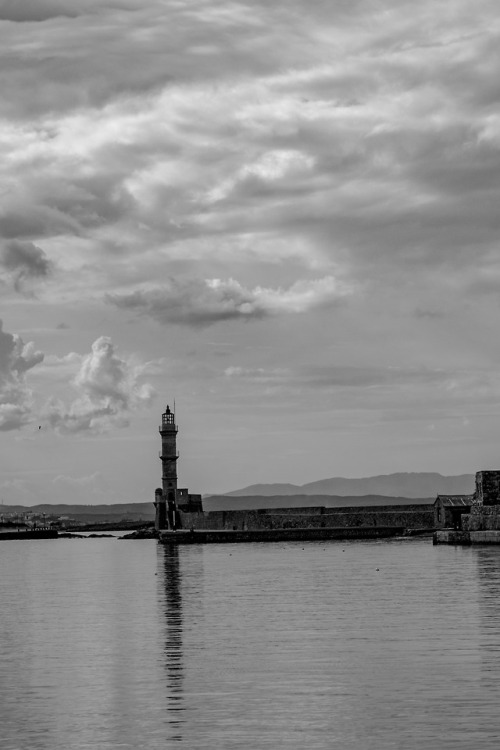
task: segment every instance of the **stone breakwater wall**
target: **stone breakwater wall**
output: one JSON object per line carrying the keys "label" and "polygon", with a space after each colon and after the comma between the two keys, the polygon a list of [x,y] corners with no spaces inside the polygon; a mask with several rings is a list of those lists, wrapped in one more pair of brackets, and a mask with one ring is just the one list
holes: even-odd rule
{"label": "stone breakwater wall", "polygon": [[179,520],[182,529],[210,530],[239,530],[325,528],[388,527],[398,527],[407,529],[434,530],[434,505],[406,505],[404,506],[378,506],[331,508],[320,507],[225,511],[215,511],[199,513],[189,513],[179,512]]}
{"label": "stone breakwater wall", "polygon": [[500,544],[500,531],[496,530],[485,530],[481,531],[475,531],[469,532],[470,542],[472,544],[493,544],[497,545]]}
{"label": "stone breakwater wall", "polygon": [[334,528],[316,528],[241,530],[190,530],[162,531],[159,535],[159,542],[168,545],[173,544],[177,545],[190,544],[256,542],[321,541],[332,540],[393,538],[402,534],[404,529],[396,527],[383,527]]}

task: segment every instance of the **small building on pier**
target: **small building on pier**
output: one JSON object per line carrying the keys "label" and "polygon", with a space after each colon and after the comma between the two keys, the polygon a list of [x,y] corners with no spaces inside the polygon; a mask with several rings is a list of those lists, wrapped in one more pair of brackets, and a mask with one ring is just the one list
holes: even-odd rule
{"label": "small building on pier", "polygon": [[434,524],[436,529],[450,528],[459,529],[462,527],[461,518],[462,514],[470,513],[473,495],[438,495],[434,505]]}

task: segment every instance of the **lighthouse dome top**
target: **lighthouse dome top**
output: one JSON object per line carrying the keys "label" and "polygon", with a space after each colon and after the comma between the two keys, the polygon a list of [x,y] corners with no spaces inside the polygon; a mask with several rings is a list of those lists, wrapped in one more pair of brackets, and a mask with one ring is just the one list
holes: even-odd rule
{"label": "lighthouse dome top", "polygon": [[175,427],[175,416],[168,404],[165,411],[162,415],[162,422],[160,430],[167,429]]}

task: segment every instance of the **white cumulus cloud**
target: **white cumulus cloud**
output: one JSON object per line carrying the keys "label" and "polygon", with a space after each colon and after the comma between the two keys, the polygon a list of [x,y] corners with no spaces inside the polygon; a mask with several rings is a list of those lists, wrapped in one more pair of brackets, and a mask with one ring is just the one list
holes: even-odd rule
{"label": "white cumulus cloud", "polygon": [[27,386],[25,379],[25,373],[43,361],[44,354],[36,349],[32,341],[25,344],[20,336],[3,331],[3,324],[0,319],[0,431],[5,431],[18,429],[32,420],[32,392]]}
{"label": "white cumulus cloud", "polygon": [[82,359],[80,367],[72,383],[78,394],[77,398],[68,405],[54,398],[49,401],[45,409],[45,416],[51,426],[61,433],[102,432],[112,425],[116,427],[126,427],[129,422],[129,413],[133,410],[149,403],[154,395],[153,387],[146,383],[138,383],[143,369],[118,356],[110,337],[102,336],[93,343],[91,352]]}

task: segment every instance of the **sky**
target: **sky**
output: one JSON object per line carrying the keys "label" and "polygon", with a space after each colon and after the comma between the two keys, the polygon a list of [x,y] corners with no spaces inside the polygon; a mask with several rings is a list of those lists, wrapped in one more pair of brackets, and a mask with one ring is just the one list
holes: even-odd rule
{"label": "sky", "polygon": [[6,504],[147,502],[161,482],[159,423],[166,405],[175,402],[179,434],[179,485],[201,493],[230,491],[257,482],[304,483],[332,476],[358,477],[403,471],[434,471],[453,475],[500,467],[500,107],[500,17],[494,0],[421,0],[287,0],[240,2],[195,0],[0,0],[0,499]]}

